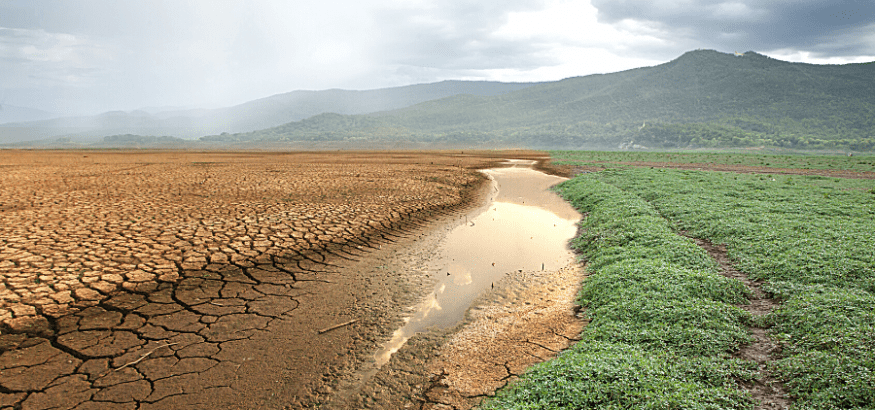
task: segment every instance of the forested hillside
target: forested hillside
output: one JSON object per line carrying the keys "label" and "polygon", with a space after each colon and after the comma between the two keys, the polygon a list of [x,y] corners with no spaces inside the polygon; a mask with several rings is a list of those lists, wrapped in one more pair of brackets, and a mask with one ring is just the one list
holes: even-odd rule
{"label": "forested hillside", "polygon": [[339,141],[343,140],[406,141],[543,148],[679,148],[763,146],[802,149],[840,149],[869,151],[875,148],[875,64],[819,65],[785,62],[752,52],[739,56],[708,50],[696,50],[661,65],[602,75],[592,75],[536,85],[516,91],[494,96],[459,95],[435,100],[396,110],[364,115],[321,115],[256,132],[207,136],[201,140],[218,142],[265,141]]}

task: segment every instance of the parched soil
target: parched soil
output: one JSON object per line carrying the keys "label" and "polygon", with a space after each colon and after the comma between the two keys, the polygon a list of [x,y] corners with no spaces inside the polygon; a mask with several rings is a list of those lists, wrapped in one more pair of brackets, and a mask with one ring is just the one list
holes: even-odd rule
{"label": "parched soil", "polygon": [[298,408],[319,405],[343,377],[359,366],[400,322],[403,310],[419,300],[428,278],[391,269],[384,261],[416,238],[426,225],[454,217],[477,202],[484,178],[472,169],[495,166],[500,158],[544,159],[540,152],[247,153],[51,151],[0,151],[0,390],[0,407],[31,409]]}

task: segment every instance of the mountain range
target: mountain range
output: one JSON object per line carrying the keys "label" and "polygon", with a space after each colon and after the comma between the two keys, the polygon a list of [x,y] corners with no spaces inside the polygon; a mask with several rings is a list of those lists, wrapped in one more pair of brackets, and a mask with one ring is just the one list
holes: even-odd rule
{"label": "mountain range", "polygon": [[138,110],[129,112],[117,111],[107,112],[99,115],[48,119],[46,115],[35,117],[40,121],[10,120],[14,116],[0,117],[0,143],[8,143],[44,139],[68,138],[74,141],[96,141],[105,136],[132,134],[166,136],[187,139],[224,132],[236,133],[253,131],[307,118],[321,113],[358,114],[396,109],[422,102],[463,93],[482,96],[492,96],[529,87],[537,83],[510,83],[479,81],[441,81],[443,82],[361,91],[336,89],[319,91],[293,91],[264,98],[225,108],[154,111]]}
{"label": "mountain range", "polygon": [[[782,148],[875,151],[875,64],[818,65],[781,61],[751,51],[740,55],[707,50],[693,50],[663,64],[608,74],[587,75],[553,82],[520,84],[454,81],[370,91],[298,91],[219,110],[142,113],[104,114],[103,119],[135,118],[197,131],[185,135],[154,131],[145,135],[200,136],[195,146],[342,148],[431,147],[509,147],[551,149],[593,149],[642,148],[672,149],[763,146]],[[111,141],[139,142],[136,136],[114,137]]]}
{"label": "mountain range", "polygon": [[684,148],[767,146],[801,149],[830,149],[875,150],[875,64],[819,65],[785,62],[753,52],[737,55],[708,50],[694,50],[664,64],[608,74],[584,76],[535,85],[516,91],[494,96],[457,95],[391,111],[351,116],[325,114],[271,128],[248,133],[207,136],[200,140],[235,142],[278,141],[395,140],[424,143],[557,149],[640,147],[671,149]]}

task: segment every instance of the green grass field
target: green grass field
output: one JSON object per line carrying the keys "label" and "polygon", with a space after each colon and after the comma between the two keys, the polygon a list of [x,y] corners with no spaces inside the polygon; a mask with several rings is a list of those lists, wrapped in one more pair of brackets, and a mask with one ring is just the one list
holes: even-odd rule
{"label": "green grass field", "polygon": [[615,152],[599,151],[550,151],[554,164],[585,165],[611,167],[618,167],[610,163],[625,162],[669,162],[685,164],[702,163],[759,167],[778,168],[821,169],[861,171],[875,172],[875,156],[815,155],[806,154],[788,155],[768,155],[747,153],[667,152],[619,151]]}
{"label": "green grass field", "polygon": [[[798,409],[872,409],[875,402],[875,181],[814,177],[649,169],[615,169],[581,175],[558,186],[559,193],[588,216],[581,223],[581,235],[572,243],[586,261],[589,276],[582,286],[580,300],[591,320],[580,342],[554,360],[537,366],[481,406],[485,409],[565,409],[600,408],[697,409],[749,409],[756,404],[737,382],[759,377],[755,364],[731,358],[731,353],[751,340],[746,326],[755,323],[769,327],[769,334],[784,350],[770,365],[770,372],[784,383]],[[753,317],[733,305],[744,301],[748,291],[741,283],[718,274],[713,259],[690,239],[676,234],[680,232],[728,245],[729,255],[739,270],[765,282],[763,287],[783,303],[767,317]],[[840,157],[813,160],[827,162]]]}

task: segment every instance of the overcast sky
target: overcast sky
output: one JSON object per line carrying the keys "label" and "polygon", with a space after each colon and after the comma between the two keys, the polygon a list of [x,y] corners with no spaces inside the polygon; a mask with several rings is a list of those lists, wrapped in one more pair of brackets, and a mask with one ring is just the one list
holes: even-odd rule
{"label": "overcast sky", "polygon": [[124,1],[112,0],[0,0],[0,104],[31,107],[67,114],[136,109],[149,106],[227,106],[295,89],[370,89],[454,79],[512,81],[551,81],[574,76],[617,71],[667,62],[692,49],[703,48],[727,52],[752,50],[783,60],[830,64],[875,61],[875,1],[871,0],[425,0],[259,0],[237,1],[207,0]]}

